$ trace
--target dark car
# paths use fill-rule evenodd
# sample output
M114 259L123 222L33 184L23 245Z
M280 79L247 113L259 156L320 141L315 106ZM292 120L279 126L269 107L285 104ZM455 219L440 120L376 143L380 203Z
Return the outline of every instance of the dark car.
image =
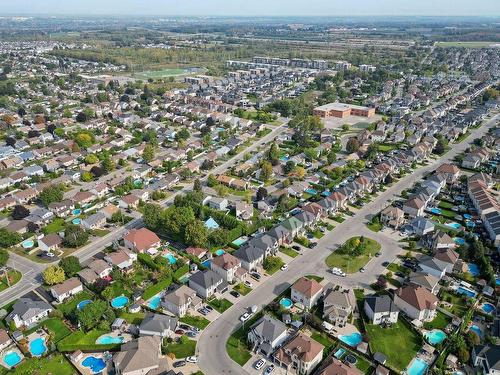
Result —
M208 309L204 308L201 308L197 310L200 314L205 315L207 315L210 311Z
M382 266L385 267L389 266L390 262L386 261L382 263Z
M230 293L233 297L238 298L240 297L240 293L239 293L236 291L232 290L231 292L230 290Z
M186 361L182 360L178 361L177 361L173 363L173 367L176 368L181 367L185 365L186 365Z
M186 336L190 337L191 338L195 338L197 335L197 333L192 331L188 331L187 333L186 331Z
M300 246L296 245L295 245L291 247L293 248L291 249L297 250L295 251L300 251L301 250Z
M210 305L206 305L204 308L208 311L210 312L214 310L213 309Z
M180 324L179 327L181 329L187 331L191 329L191 327L185 324Z
M185 331L181 329L177 329L176 331L175 329L175 333L179 335L184 335L185 333Z
M404 278L407 276L403 273L398 271L397 273L396 271L396 276L403 278Z

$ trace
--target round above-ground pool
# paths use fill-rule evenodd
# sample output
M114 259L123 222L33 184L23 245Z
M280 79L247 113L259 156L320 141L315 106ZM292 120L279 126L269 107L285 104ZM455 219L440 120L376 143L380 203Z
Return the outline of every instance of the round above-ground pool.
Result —
M360 333L356 332L355 332L348 335L340 335L339 338L341 341L353 347L357 347L362 341L362 337Z
M30 239L28 239L24 241L23 240L22 244L21 244L24 249L29 249L33 247L34 245L34 241Z
M105 335L100 337L96 340L96 344L103 345L119 344L123 343L124 339L123 337L116 337L109 335Z
M281 304L279 305L285 309L290 309L293 305L293 303L291 299L287 298L282 298L279 303Z
M77 305L77 309L80 310L81 310L87 305L93 302L91 301L93 300L91 300L87 299L89 300L84 300L80 301Z
M474 324L470 326L469 330L475 333L481 338L483 334L481 328L478 326Z
M114 308L120 309L124 307L128 304L129 300L128 297L122 295L122 296L117 297L113 298L111 302L111 306Z
M76 218L72 219L72 224L77 225L79 225L81 223L81 219L79 218Z
M89 356L82 361L82 366L86 367L90 369L92 373L97 374L99 373L106 368L106 362L101 358L97 358L93 356Z
M357 359L354 355L350 354L348 354L347 356L346 354L345 361L348 362L350 364L355 364L357 363Z
M74 209L72 212L73 215L76 216L80 215L82 211L81 209L77 208L78 209Z
M45 344L45 339L41 337L39 337L29 342L29 349L30 353L34 356L42 356L47 350L47 348Z
M20 355L17 351L8 351L8 352L4 354L3 359L4 362L7 366L12 367L13 367L20 363L22 359Z
M439 344L445 340L447 336L446 333L441 330L437 329L435 329L427 332L423 335L426 339L431 345L435 345Z
M495 306L490 303L486 303L488 302L481 304L481 310L486 313L488 314L492 314L496 309Z

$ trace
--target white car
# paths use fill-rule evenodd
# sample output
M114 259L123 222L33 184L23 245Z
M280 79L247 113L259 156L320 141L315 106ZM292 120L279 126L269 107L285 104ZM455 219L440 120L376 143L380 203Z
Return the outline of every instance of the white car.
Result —
M191 363L197 363L198 361L198 360L197 356L189 356L191 357L187 357L186 360L185 358L186 362Z
M283 264L285 265L281 266L281 270L284 271L286 271L288 269L288 265L287 264Z
M239 317L241 318L239 318L241 322L245 322L246 321L250 318L251 314L247 312L245 313L244 314Z
M264 365L266 363L264 359L263 358L259 359L254 365L254 367L256 370L260 370Z
M245 279L244 284L246 287L250 288L254 285L249 281L246 280Z

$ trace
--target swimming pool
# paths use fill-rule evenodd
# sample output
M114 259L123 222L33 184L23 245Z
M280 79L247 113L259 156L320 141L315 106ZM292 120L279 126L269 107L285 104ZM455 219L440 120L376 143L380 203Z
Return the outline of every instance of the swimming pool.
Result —
M148 300L147 306L152 309L157 310L161 303L161 298L160 294L157 295Z
M237 246L240 246L246 242L247 242L247 238L243 236L244 237L240 237L233 241L232 243Z
M445 340L447 336L443 331L438 329L433 330L425 333L424 336L428 342L432 345L435 345L439 344Z
M309 188L305 190L306 193L312 195L317 195L318 192L316 192L318 191L312 188Z
M81 209L74 209L72 212L73 215L76 216L80 215L82 211Z
M111 305L114 308L120 309L124 307L128 304L129 300L128 297L122 295L113 299L112 298Z
M469 330L475 333L481 338L483 334L481 328L475 324L470 326Z
M9 351L3 356L3 360L6 365L10 367L13 367L20 363L22 359L18 352L16 351Z
M77 309L79 310L82 310L85 306L93 302L91 301L93 300L84 300L80 301L77 305Z
M124 339L123 337L114 337L110 335L105 335L100 337L96 340L96 344L102 345L119 344L123 343Z
M470 214L463 214L464 219L470 220L472 217Z
M326 190L322 192L321 195L325 197L329 197L332 193L329 191Z
M466 221L466 226L470 228L473 228L477 225L472 221Z
M47 348L45 344L45 339L41 337L39 337L29 342L29 350L33 357L34 356L42 356L47 350Z
M469 289L465 288L461 286L460 286L456 289L457 293L465 295L470 298L474 298L477 294L477 293Z
M168 254L164 254L163 257L167 259L170 265L176 264L177 263L177 259L170 253L166 253Z
M23 241L22 244L21 244L24 249L28 249L33 247L34 245L34 241L30 239Z
M468 263L468 272L474 276L478 276L480 273L478 265L473 263Z
M457 245L464 245L466 243L465 239L464 239L460 237L456 237L455 236L454 241Z
M496 309L495 306L490 303L486 303L488 302L481 304L481 310L486 313L488 314L492 314Z
M362 341L362 337L360 333L356 332L355 332L348 335L343 335L339 336L339 339L345 343L353 347L357 347Z
M340 359L346 352L347 351L343 348L339 348L334 354L335 358Z
M452 223L446 223L445 225L451 228L459 230L461 226L460 224L455 222L450 222Z
M439 214L437 215L441 214L442 210L441 212L441 209L437 208L433 208L429 210L431 211L430 212L434 214Z
M406 372L409 375L423 375L428 367L428 363L423 360L419 358L415 358L411 363Z
M81 223L81 219L79 218L75 218L72 220L72 224L77 225L79 225Z
M225 251L223 249L219 249L215 251L215 255L217 256L221 256L221 255L225 254Z
M496 286L500 286L500 278L496 278L495 282Z
M207 260L201 263L205 268L210 268L211 262L210 260Z
M89 368L94 374L100 373L102 370L106 368L106 364L104 360L101 358L97 358L93 356L89 356L82 361L82 366Z
M287 298L282 298L280 301L280 305L285 309L290 309L293 305L293 303L291 299Z

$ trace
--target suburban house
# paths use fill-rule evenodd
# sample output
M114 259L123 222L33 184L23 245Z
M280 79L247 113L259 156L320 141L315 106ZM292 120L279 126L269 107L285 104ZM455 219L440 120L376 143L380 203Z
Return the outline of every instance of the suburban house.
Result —
M143 320L139 326L139 334L142 336L158 336L162 338L170 337L174 333L178 323L178 318L165 315L161 314L152 313L148 312Z
M364 310L371 324L377 325L384 324L393 324L397 322L399 313L399 310L392 300L389 295L384 295L380 296L369 296L365 298L364 303Z
M325 288L323 300L323 319L325 319L334 326L343 327L348 323L349 316L353 313L356 308L356 299L353 291L354 290L337 285L330 284Z
M199 271L192 275L189 279L189 287L196 291L199 296L206 299L212 296L217 293L221 294L228 290L228 286L227 282L223 279L221 275L211 270L205 270L203 271Z
M288 330L286 325L282 322L274 318L267 315L265 315L252 325L247 335L248 341L256 353L261 353L268 356L284 343L284 342L288 337Z
M444 163L436 169L436 173L444 175L446 179L446 182L450 184L456 182L458 179L460 175L460 171L458 167L456 165L448 163Z
M90 230L102 228L106 223L106 217L103 212L98 212L94 214L93 214L86 218L82 219L81 223L84 228Z
M196 295L196 291L185 285L182 285L174 291L167 293L162 297L161 304L164 309L168 311L177 316L182 317L192 310L195 311L201 306L202 300Z
M7 323L14 322L15 328L27 327L31 327L48 317L49 313L54 310L49 304L43 301L35 301L29 298L21 297L16 301L12 307L12 311L7 315L5 319Z
M429 233L434 231L435 226L433 222L430 220L423 217L417 217L410 222L411 228L411 229L416 235L423 236Z
M394 296L394 302L397 307L412 319L422 322L434 320L436 314L436 310L439 299L427 289L421 286L411 284L404 287L397 289Z
M63 240L57 233L51 233L38 240L38 245L41 250L45 252L51 252L57 250L60 246L62 244Z
M456 245L455 241L445 232L439 230L429 234L425 236L422 240L423 245L428 248L434 251L442 249L454 248Z
M398 229L404 222L404 211L399 208L392 206L390 206L381 211L380 218L381 222L385 225L390 226L396 229Z
M446 248L444 249L439 249L434 252L434 258L438 259L446 264L446 273L452 273L455 266L459 260L459 255L456 251L451 248Z
M297 374L304 375L310 374L315 367L322 361L324 346L313 339L307 336L302 333L298 333L296 336L282 347L277 350L273 357L273 361L283 367L289 369L294 368Z
M405 202L403 206L403 210L408 216L413 217L423 216L426 205L426 202L417 197L414 197L409 199Z
M347 362L344 363L337 359L332 357L331 362L325 367L320 370L316 375L360 375L365 374L354 366L356 365L352 365Z
M112 357L116 375L134 375L157 374L166 373L168 370L168 364L166 360L161 358L161 345L162 341L160 337L154 336L147 336L143 337L140 337L124 344L121 346L121 350Z
M233 283L237 280L243 280L247 272L241 265L241 261L234 256L228 253L225 253L212 259L210 264L211 270L222 276L224 280L229 283Z
M427 289L433 294L437 295L439 288L439 283L440 279L434 276L425 273L419 272L413 272L409 275L408 282L415 285L421 286Z
M12 344L13 341L12 340L5 329L0 329L0 351L2 351Z
M77 274L80 279L85 285L90 286L94 284L99 278L98 274L93 270L89 268L85 268L80 271Z
M133 264L137 259L137 254L131 252L126 249L120 249L120 250L110 253L105 256L104 260L114 267L116 267L123 272L127 272L131 270L133 266Z
M446 263L436 258L426 255L424 255L419 258L419 267L423 273L429 274L440 279L443 278L446 273L447 267Z
M137 208L138 204L139 204L140 198L133 194L129 194L120 198L118 202L118 206L121 208L128 209L133 209Z
M99 278L104 278L110 275L112 268L107 262L101 259L96 259L91 262L88 266L88 268L92 270L96 273Z
M123 237L125 247L138 253L142 253L146 252L154 254L157 250L161 243L159 237L153 232L146 228L139 229L131 229L126 236Z
M477 345L473 347L471 355L473 366L479 369L479 373L487 375L496 375L500 373L500 345L486 344L488 345Z
M241 261L241 266L245 269L249 271L256 270L258 266L262 265L264 258L264 251L259 248L247 245L244 245L237 250L232 254Z
M305 308L310 309L315 306L317 302L321 296L323 289L322 285L315 280L302 277L293 284L291 288L291 298L293 302L302 304Z
M50 289L52 296L60 303L61 303L68 298L73 296L83 291L83 286L81 282L75 277L65 280L63 283L55 285Z

